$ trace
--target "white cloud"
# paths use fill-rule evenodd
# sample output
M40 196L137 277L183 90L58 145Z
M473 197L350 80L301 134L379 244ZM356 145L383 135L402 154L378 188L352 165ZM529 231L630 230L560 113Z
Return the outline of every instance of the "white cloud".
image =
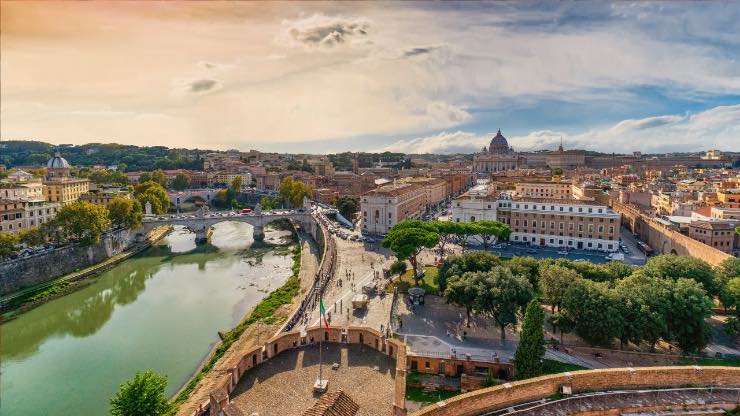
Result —
M696 114L670 115L624 120L613 125L592 129L576 134L547 130L534 131L524 136L512 136L508 140L515 150L522 151L556 149L562 137L566 148L572 148L610 152L627 153L638 150L647 153L658 153L678 151L698 151L712 148L730 151L740 151L740 105L720 106ZM459 131L452 133L445 132L435 135L397 141L380 150L412 153L434 153L447 154L476 152L489 142L492 135L481 136L468 132Z
M370 27L370 22L367 18L357 17L329 16L319 13L310 16L293 20L284 20L282 24L285 30L276 40L292 46L301 46L311 48L328 48L348 44L356 44L367 37Z

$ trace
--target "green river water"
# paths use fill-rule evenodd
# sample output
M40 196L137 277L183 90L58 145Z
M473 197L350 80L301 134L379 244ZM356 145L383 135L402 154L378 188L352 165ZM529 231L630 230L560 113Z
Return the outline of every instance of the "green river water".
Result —
M109 410L109 400L122 382L133 377L137 370L152 369L169 377L167 395L172 395L193 373L218 339L217 331L230 329L269 292L281 286L291 274L292 257L264 249L257 255L250 249L252 231L247 224L225 222L215 226L211 244L195 247L194 235L178 228L158 244L102 274L96 282L81 290L43 305L0 327L0 414L4 416L106 415Z

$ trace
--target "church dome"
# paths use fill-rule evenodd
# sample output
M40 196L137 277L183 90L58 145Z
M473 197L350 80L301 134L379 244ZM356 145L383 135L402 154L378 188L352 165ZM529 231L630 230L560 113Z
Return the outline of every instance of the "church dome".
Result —
M508 143L508 142L499 129L495 137L491 140L489 148L489 152L492 153L503 154L510 153L510 149Z
M64 159L58 151L56 151L54 157L49 160L47 164L47 168L52 169L66 169L70 168L70 166L66 159Z

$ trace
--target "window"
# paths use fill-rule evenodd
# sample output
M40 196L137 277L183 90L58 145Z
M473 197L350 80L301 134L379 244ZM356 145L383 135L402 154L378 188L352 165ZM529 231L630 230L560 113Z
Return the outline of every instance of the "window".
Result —
M537 227L537 222L533 220L532 223L532 227L535 228Z
M579 232L583 232L584 229L583 224L578 224L578 230Z

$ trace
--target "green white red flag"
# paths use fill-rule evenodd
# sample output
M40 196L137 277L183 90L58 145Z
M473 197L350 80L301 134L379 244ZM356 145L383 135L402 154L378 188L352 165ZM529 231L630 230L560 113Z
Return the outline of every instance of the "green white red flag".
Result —
M320 312L321 318L324 324L324 326L325 328L329 328L329 324L326 318L326 311L323 303L323 299L324 298L320 297Z

